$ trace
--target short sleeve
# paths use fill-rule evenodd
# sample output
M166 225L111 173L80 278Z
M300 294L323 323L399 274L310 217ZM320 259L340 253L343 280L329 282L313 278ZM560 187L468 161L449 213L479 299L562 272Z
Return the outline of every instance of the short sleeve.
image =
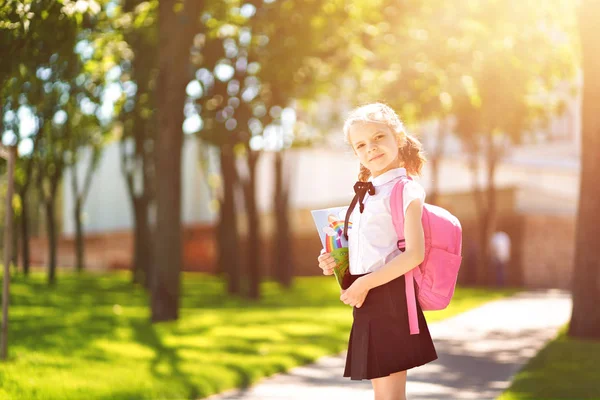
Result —
M426 195L425 191L422 186L418 183L411 180L406 183L403 189L403 210L405 215L409 205L413 200L417 199L421 199L424 204Z

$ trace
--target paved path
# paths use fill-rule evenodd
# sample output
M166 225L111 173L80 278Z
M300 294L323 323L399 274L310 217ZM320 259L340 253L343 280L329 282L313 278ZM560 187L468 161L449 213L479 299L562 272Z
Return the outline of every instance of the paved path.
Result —
M452 318L430 325L430 330L435 343L439 358L433 363L408 371L407 396L409 400L442 400L475 399L480 400L495 399L507 388L514 374L550 339L556 335L558 328L569 321L571 309L570 296L565 292L552 290L521 293L510 298L494 301ZM370 381L353 381L341 377L344 367L345 357L345 353L332 357L323 357L316 363L294 369L286 374L280 374L264 380L247 390L233 390L220 395L209 397L210 400L332 400L341 399L345 400L372 399L373 395Z

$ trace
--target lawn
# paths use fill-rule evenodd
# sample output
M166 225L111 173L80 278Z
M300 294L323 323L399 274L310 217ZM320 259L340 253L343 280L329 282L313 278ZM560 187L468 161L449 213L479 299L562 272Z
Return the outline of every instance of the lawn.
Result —
M201 398L230 388L247 386L264 377L345 349L351 323L351 309L339 301L339 291L332 277L299 277L290 291L283 291L274 282L265 282L262 287L264 298L257 302L227 297L224 282L215 277L202 274L184 274L183 279L182 300L179 321L152 325L149 321L148 297L143 290L130 286L128 273L78 276L64 273L59 274L57 286L51 288L46 285L44 274L34 274L27 283L21 276L12 281L9 344L10 362L0 365L0 399L180 399ZM458 288L451 306L447 310L429 313L426 318L431 322L453 315L491 300L512 294L514 290L497 291Z
M595 342L571 339L566 336L566 326L554 340L550 342L517 374L510 387L498 400L536 400L540 399L551 400L566 400L600 399L600 342Z

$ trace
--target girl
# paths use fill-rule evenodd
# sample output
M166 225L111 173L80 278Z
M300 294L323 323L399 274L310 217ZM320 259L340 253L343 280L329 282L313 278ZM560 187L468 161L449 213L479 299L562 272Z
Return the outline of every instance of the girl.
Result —
M390 197L392 189L401 177L407 174L418 176L425 161L419 141L406 134L400 119L390 107L379 102L360 107L351 112L344 126L345 141L350 144L360 162L359 182L355 186L370 193L357 195L360 206L351 210L350 220L353 227L348 231L350 272L344 277L340 300L353 307L353 323L349 340L344 376L355 380L370 379L373 387L376 400L405 400L406 370L438 359L421 307L417 304L420 334L410 335L403 274L422 263L424 255L424 235L421 220L425 192L417 182L410 181L404 186L403 196L405 251L400 251L397 246L398 239L391 217ZM318 258L319 266L325 275L333 275L334 259L323 250Z

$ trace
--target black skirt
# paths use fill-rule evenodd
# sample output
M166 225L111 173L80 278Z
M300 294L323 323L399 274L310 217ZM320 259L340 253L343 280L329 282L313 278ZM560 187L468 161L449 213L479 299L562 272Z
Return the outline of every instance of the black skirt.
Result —
M417 309L420 333L412 336L409 331L408 314L405 291L405 276L400 276L394 280L370 290L361 308L354 307L353 312L354 321L351 329L345 366L344 377L349 377L353 380L372 379L388 376L396 372L403 371L425 364L437 359L437 355L422 311L417 300ZM347 288L358 278L364 275L352 275L346 274L343 283L343 288Z

